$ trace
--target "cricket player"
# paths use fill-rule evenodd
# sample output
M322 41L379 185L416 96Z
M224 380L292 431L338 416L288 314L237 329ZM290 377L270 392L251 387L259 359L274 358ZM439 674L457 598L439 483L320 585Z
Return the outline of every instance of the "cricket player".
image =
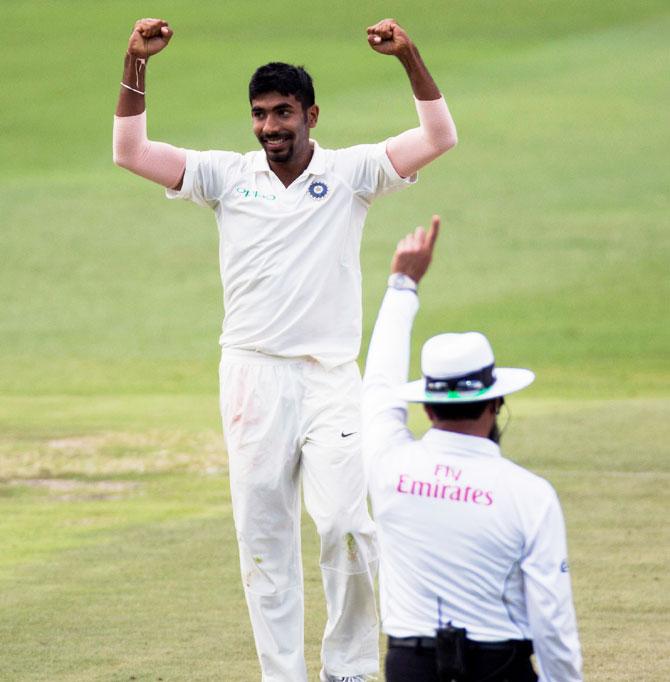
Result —
M581 655L572 600L563 515L556 493L548 482L502 457L496 418L506 395L527 387L535 378L529 369L497 367L487 338L478 332L440 334L426 341L421 353L422 379L407 383L411 329L418 306L417 286L428 268L440 222L436 215L428 234L421 227L400 242L392 262L392 272L370 343L363 385L363 450L380 547L380 589L382 628L387 635L386 682L533 682L538 679L529 659L534 649L541 682L581 682ZM408 401L423 403L432 426L423 438L415 440L406 425Z
M166 47L174 33L165 20L144 18L137 22L129 40L114 126L114 162L167 188L167 197L191 200L214 211L220 234L220 262L225 311L220 369L221 411L229 459L231 488L243 583L264 682L302 682L307 680L303 640L303 583L300 544L300 486L321 540L320 562L327 607L327 623L323 639L321 681L361 681L378 669L378 638L373 586L377 557L374 528L368 514L360 442L360 377L356 363L361 337L361 278L359 255L362 228L370 204L377 197L414 183L418 170L456 144L456 130L447 105L409 36L392 18L367 28L367 40L374 52L397 57L406 70L414 95L420 125L385 141L334 150L323 149L309 136L319 117L312 81L305 69L276 61L256 69L249 86L252 127L262 149L244 154L227 151L198 152L148 140L146 131L145 88L147 61Z

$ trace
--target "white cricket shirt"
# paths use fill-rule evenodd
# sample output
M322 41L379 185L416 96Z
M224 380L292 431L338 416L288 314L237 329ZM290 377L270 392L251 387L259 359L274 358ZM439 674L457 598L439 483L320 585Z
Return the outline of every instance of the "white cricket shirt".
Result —
M380 549L380 594L383 631L392 636L434 636L440 622L466 628L470 639L481 641L532 638L542 681L575 682L581 679L581 656L571 592L564 523L558 498L548 482L502 457L499 447L488 439L434 429L416 441L406 426L406 404L395 397L394 388L407 381L412 321L419 305L415 293L388 289L371 340L364 381L362 434L364 455Z
M243 154L219 151L198 152L189 149L182 188L178 191L167 190L167 197L187 199L215 210L220 236L220 266L224 297L225 316L220 342L223 347L287 357L311 356L328 368L356 359L360 347L362 319L361 271L359 257L362 228L372 199L416 181L399 177L386 154L386 142L334 150L322 149L312 140L314 151L309 167L287 188L269 168L264 150Z

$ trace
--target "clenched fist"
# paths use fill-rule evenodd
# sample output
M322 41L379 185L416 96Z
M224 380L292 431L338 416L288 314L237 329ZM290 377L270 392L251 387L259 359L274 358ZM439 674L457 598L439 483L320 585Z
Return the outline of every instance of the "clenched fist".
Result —
M165 48L169 42L173 34L173 30L169 27L168 22L160 19L148 18L144 18L136 22L128 44L128 53L136 57L145 58L156 54Z
M397 56L398 57L410 51L413 45L408 35L402 27L400 27L394 19L384 19L374 25L367 28L367 36L368 42L372 49L382 54Z

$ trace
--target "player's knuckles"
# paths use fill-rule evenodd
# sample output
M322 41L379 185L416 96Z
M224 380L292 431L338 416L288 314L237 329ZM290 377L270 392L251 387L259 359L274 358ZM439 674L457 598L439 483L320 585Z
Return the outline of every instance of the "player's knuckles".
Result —
M146 18L137 22L136 26L139 26L146 33L151 33L152 36L160 31L161 27L168 24L162 20L150 18Z
M373 31L376 33L384 32L390 30L395 22L393 19L383 19L368 29Z

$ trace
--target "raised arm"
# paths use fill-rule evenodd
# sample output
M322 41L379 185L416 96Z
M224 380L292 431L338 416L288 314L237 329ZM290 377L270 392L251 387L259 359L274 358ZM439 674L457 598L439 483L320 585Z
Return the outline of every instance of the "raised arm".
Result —
M411 328L418 308L417 286L429 266L441 219L434 215L428 233L420 227L399 242L392 261L390 285L383 300L374 328L368 352L363 383L363 452L368 464L379 448L412 439L411 434L406 426L406 403L396 396L395 389L407 380L409 368Z
M396 56L403 66L408 76L413 92L420 125L389 140L387 147L387 154L398 174L408 178L421 168L457 144L457 134L455 125L445 101L420 55L418 50L404 29L394 19L385 19L367 29L369 43L372 49L382 54Z
M150 141L147 136L145 102L145 80L147 63L150 56L158 53L168 45L173 33L167 22L160 19L142 19L137 21L130 37L124 63L124 68L114 122L113 141L113 155L114 163L135 173L169 188L179 189L182 183L186 162L186 151L165 143Z

